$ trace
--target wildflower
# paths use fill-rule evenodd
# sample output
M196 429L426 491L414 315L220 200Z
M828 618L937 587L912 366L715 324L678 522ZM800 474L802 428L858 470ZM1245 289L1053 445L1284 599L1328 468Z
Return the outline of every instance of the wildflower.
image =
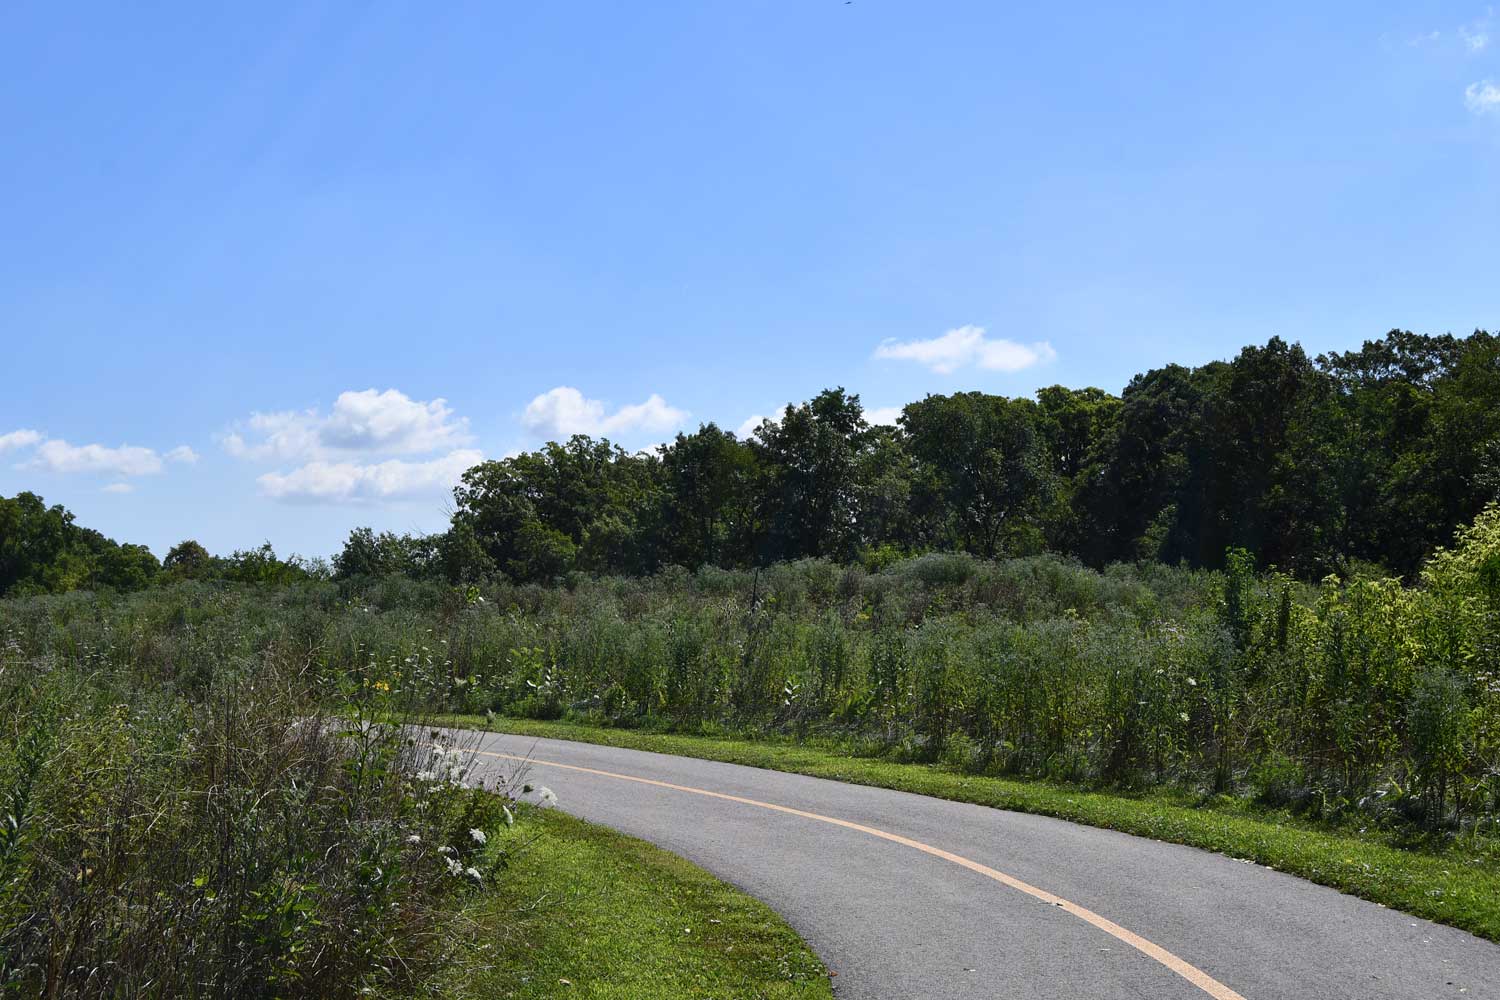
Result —
M472 866L464 869L464 874L477 881L481 881L482 877L479 871Z
M557 805L557 798L551 789L541 785L538 789L539 798L541 802L546 805L553 806Z
M435 772L430 770L424 770L416 773L415 777L419 781L429 782L437 780L437 776Z
M463 866L457 861L451 858L447 858L446 861L450 874L457 876L463 872Z
M390 686L387 682L382 680L383 681L376 681L373 685L374 689L381 692L390 692Z
M510 809L506 806L502 806L502 810L505 822L508 827L514 825L514 816Z
M1186 682L1189 686L1196 687L1198 682L1192 677L1187 677Z
M471 828L469 831L471 838L477 843L482 845L486 843L487 837L484 831L478 828Z
M1184 722L1189 722L1189 717L1186 712L1179 712L1179 718Z
M419 834L413 833L406 838L406 842L410 844L417 844L421 843L421 838Z
M438 848L438 853L444 855L455 853L453 847L446 845L444 845Z

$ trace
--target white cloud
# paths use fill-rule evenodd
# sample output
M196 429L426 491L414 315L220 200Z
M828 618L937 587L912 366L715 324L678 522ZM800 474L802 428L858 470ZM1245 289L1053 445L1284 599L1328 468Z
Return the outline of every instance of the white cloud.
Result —
M40 442L43 437L38 431L26 429L19 429L0 436L0 454L10 450L30 447Z
M609 414L603 401L586 398L578 389L567 386L558 386L534 398L527 406L521 417L523 425L533 433L553 438L565 438L575 434L605 436L644 432L658 433L672 430L681 426L689 416L689 412L670 406L659 394L653 394L642 403L624 406Z
M872 425L879 425L896 426L898 419L902 414L903 408L898 406L892 407L882 407L869 409L865 411L864 415L867 422Z
M444 492L456 484L464 471L483 460L483 454L479 450L462 449L427 462L413 462L396 459L370 464L347 462L312 461L286 474L268 473L258 478L263 494L276 499L292 501L372 501L401 499Z
M932 339L901 342L890 339L878 345L874 356L878 359L914 361L940 374L948 374L971 365L993 371L1013 372L1056 359L1056 353L1048 342L1038 342L1028 345L1004 339L988 338L981 327L966 325Z
M467 419L456 417L442 397L426 402L414 400L394 388L381 391L373 389L341 392L327 417L316 408L300 411L258 412L221 438L222 447L233 456L254 460L280 460L325 461L372 454L422 454L453 447L470 441Z
M1487 79L1469 85L1465 91L1465 104L1469 111L1476 114L1500 113L1500 86Z
M1490 37L1486 30L1477 28L1473 30L1467 29L1460 29L1460 35L1470 52L1475 53L1482 51L1489 45Z
M60 473L98 472L127 477L154 474L162 472L163 464L161 457L152 449L132 446L111 448L96 444L74 446L61 439L50 439L39 445L27 467L37 467Z
M134 491L134 486L127 482L116 482L103 487L103 492L115 494L127 494Z
M167 461L189 464L194 464L198 461L200 456L190 447L186 445L180 445L168 451L164 456Z
M756 432L762 423L769 418L762 415L757 414L749 417L736 429L736 437L741 440L747 440L754 436Z

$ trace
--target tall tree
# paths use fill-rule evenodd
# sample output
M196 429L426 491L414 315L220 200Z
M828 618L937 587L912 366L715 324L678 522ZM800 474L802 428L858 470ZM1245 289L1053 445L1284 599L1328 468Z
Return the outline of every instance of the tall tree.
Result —
M668 561L690 567L706 564L729 565L747 558L753 550L755 528L752 491L756 458L751 446L737 440L734 435L710 422L691 434L678 434L674 441L662 450L662 474L665 488L662 543Z
M779 422L764 424L752 446L759 462L761 510L767 529L760 556L768 560L821 556L850 559L858 547L859 493L856 477L862 451L869 441L860 398L839 388L827 389L800 406L787 406Z
M930 396L904 408L904 422L911 452L916 461L920 516L925 516L933 542L941 546L957 545L988 558L1009 551L1028 551L1041 547L1040 518L1056 487L1039 424L1036 403L971 391L947 396Z

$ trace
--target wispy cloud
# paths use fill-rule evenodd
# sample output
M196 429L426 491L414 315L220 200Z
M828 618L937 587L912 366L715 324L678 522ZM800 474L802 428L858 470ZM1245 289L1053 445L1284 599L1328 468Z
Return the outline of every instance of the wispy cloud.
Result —
M1500 87L1487 79L1470 84L1465 91L1465 105L1470 112L1479 115L1500 113Z
M13 450L17 450L31 447L43 440L43 435L38 431L27 429L21 429L0 435L0 454Z
M81 473L101 473L126 477L133 477L160 473L164 467L161 455L149 448L125 445L109 447L97 444L73 445L62 439L49 439L38 445L28 466L62 474Z
M967 325L930 339L906 341L887 340L877 347L874 355L876 359L913 361L941 374L948 374L972 365L990 371L1015 372L1055 359L1056 353L1047 341L1024 344L1006 339L987 337L984 328Z
M1457 34L1459 38L1470 53L1478 53L1490 47L1492 31L1495 23L1495 10L1492 6L1486 8L1485 14L1467 25L1459 27Z
M1429 47L1450 50L1460 48L1471 54L1482 52L1490 46L1496 19L1495 10L1493 6L1486 8L1483 14L1451 30L1435 29L1412 36L1407 40L1411 47Z
M361 455L391 455L428 453L469 443L467 419L457 417L442 397L427 401L414 400L396 389L371 389L341 392L327 416L315 408L299 411L256 412L221 437L221 444L230 455L255 461L352 459Z
M565 438L575 434L603 436L637 433L659 433L674 430L683 425L690 415L687 411L671 406L659 394L653 394L641 403L623 406L611 413L603 401L586 398L579 389L568 386L558 386L535 397L527 406L521 417L524 427L538 435L553 438Z
M484 456L479 450L457 450L431 461L417 462L394 459L373 463L313 461L287 473L271 472L257 478L264 495L280 500L308 502L363 502L396 500L439 494L452 488L466 470L482 461Z
M125 482L116 482L103 487L102 491L107 493L116 494L127 494L133 492L135 487L131 483Z

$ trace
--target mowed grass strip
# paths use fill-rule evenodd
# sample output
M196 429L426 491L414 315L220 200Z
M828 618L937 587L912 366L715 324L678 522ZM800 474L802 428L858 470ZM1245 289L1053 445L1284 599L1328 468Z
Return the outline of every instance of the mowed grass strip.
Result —
M1285 815L1257 813L1242 800L1225 798L1194 803L1166 792L1132 795L1082 790L1045 783L965 774L941 765L901 763L845 754L826 747L613 729L560 722L450 715L443 724L535 737L568 740L714 760L904 791L1009 810L1038 814L1165 841L1193 846L1269 867L1420 917L1460 928L1500 943L1500 868L1493 859L1469 854L1455 848L1437 851L1393 847L1379 831L1361 835L1318 829Z
M488 947L473 951L441 993L453 998L585 998L600 1000L827 1000L832 997L827 970L799 936L770 908L677 856L639 840L552 810L528 810L521 823L500 838L496 846L514 848L515 857L495 888L472 902L462 915Z

